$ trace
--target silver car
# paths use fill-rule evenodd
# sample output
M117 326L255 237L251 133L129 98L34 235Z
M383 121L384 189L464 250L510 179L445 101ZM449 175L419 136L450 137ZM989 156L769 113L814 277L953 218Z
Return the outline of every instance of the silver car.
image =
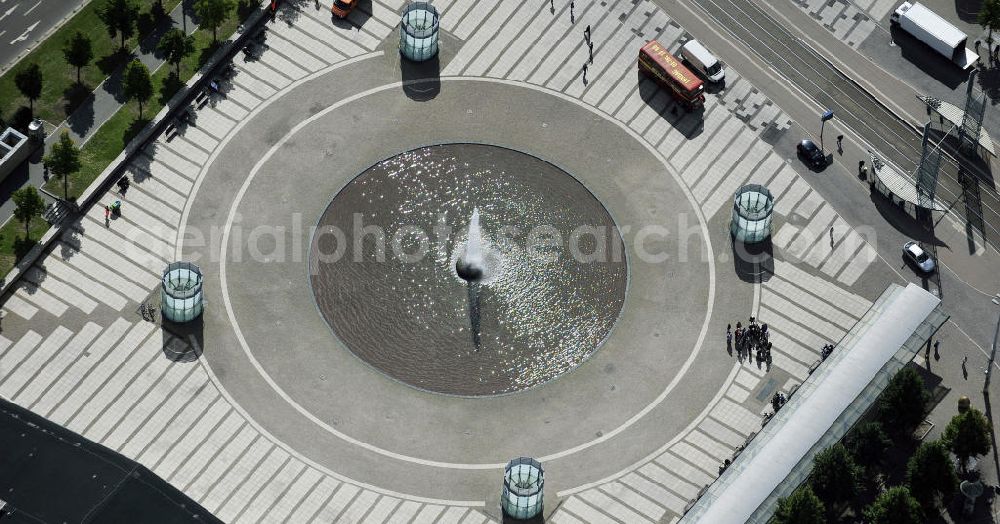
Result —
M915 241L910 241L903 245L903 256L910 261L925 273L930 273L934 271L936 266L934 259Z

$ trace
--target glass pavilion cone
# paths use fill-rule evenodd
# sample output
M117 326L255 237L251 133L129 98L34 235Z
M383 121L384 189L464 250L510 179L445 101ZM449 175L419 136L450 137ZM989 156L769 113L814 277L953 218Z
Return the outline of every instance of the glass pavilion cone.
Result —
M543 508L544 473L541 464L536 460L526 457L520 457L510 461L505 469L501 506L506 515L515 519L530 519L540 514Z
M412 61L419 62L431 59L438 53L439 27L439 15L437 9L428 2L410 2L403 11L400 28L400 37L399 48L402 55Z
M203 285L203 277L199 267L189 262L175 262L168 265L164 271L161 281L162 285L161 296L161 310L165 319L177 323L182 323L190 321L198 317L203 311L204 306Z
M734 240L746 243L754 243L762 241L770 236L774 198L766 187L758 184L749 184L739 189L736 194L734 200L730 230Z

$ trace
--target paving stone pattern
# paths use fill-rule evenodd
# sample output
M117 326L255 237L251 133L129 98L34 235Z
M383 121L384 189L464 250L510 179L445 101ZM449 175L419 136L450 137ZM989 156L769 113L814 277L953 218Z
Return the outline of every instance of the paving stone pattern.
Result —
M102 206L90 208L4 300L2 313L30 320L33 329L0 334L0 395L141 462L226 522L485 522L488 518L481 508L430 504L373 490L309 463L246 417L217 386L203 362L175 362L162 356L196 349L139 318L135 308L157 290L159 272L172 258L182 212L204 162L243 117L298 79L349 58L372 52L393 32L403 0L375 0L372 15L360 29L332 26L326 10L301 9L293 24L269 24L265 50L257 61L234 61L237 72L225 95L197 110L197 126L154 141L128 168L135 181L127 195L127 213L105 228ZM774 235L776 276L762 285L759 317L770 325L775 337L775 363L770 372L745 363L688 433L677 438L646 461L600 485L566 496L551 522L675 522L704 485L716 478L718 465L761 426L759 388L779 378L785 391L804 379L824 343L837 341L871 304L853 286L874 260L874 252L768 143L768 133L781 133L790 124L788 116L731 68L725 91L708 96L703 119L674 112L674 100L642 79L636 90L635 52L651 37L675 51L687 35L674 21L648 1L577 2L574 24L565 5L552 14L544 2L441 0L442 28L465 41L441 76L479 76L525 82L561 92L627 125L662 154L681 175L707 219L727 210L734 190L748 181L767 184L779 200L778 214L787 219ZM580 38L585 25L592 25L595 57L585 85L581 76L588 48L565 43ZM833 229L835 250L826 235Z

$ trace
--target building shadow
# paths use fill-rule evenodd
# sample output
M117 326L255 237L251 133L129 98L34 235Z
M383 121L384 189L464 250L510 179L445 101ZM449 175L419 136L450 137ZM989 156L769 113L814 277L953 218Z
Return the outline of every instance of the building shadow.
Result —
M165 333L172 336L164 338L162 350L164 357L173 362L182 363L189 363L198 360L203 352L204 330L204 322L202 314L187 323L176 323L162 318L162 310L158 310L161 320L161 327Z
M774 274L773 245L770 236L759 242L748 244L738 240L731 236L731 242L734 270L740 280L749 283L760 283L767 282Z
M946 86L950 89L954 89L967 80L969 74L947 58L938 53L924 43L908 33L897 25L891 25L890 32L892 40L900 49L902 57L913 64L917 68Z
M967 23L974 24L978 24L978 14L982 9L985 0L955 0L955 10L960 20Z
M422 62L414 62L400 56L400 67L402 79L402 88L407 97L415 101L426 101L434 99L441 91L440 72L440 58L436 54L434 57Z
M501 522L504 524L542 524L546 521L543 516L544 511L541 513L530 519L519 519L511 517L501 510Z
M352 12L348 16L348 20L356 27L361 28L373 17L373 9L372 0L359 0L358 4Z
M933 218L925 213L919 213L916 217L908 213L901 207L895 204L888 198L872 188L870 192L870 199L876 210L888 224L905 236L923 243L946 247L948 245L936 236L934 230Z

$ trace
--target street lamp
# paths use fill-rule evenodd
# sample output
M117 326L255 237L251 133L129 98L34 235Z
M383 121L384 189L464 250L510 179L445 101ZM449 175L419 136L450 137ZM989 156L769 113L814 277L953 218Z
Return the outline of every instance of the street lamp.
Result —
M821 116L821 131L820 135L821 141L821 151L825 151L823 143L823 133L825 125L825 122L832 119L834 115L833 110L827 109Z

